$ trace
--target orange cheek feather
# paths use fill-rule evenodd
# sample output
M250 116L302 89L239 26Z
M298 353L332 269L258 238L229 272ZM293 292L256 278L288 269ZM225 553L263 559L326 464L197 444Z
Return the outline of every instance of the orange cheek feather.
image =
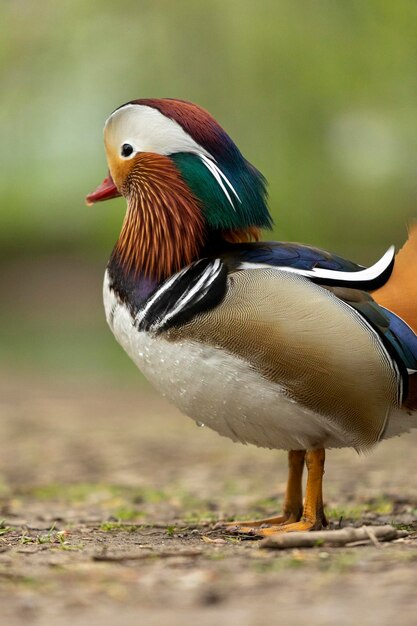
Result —
M123 161L114 149L110 149L106 144L107 159L109 168L109 174L97 188L86 197L86 202L89 206L96 203L121 196L123 191L123 185L133 166L133 159L131 160Z
M107 160L110 172L114 182L120 192L122 193L123 187L125 181L132 169L135 163L135 158L125 160L121 159L117 152L113 149L107 149Z

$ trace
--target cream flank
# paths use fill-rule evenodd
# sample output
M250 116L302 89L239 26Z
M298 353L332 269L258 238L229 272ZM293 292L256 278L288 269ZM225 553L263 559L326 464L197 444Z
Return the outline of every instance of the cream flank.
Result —
M379 436L386 437L405 432L410 426L408 416L396 409L394 397L394 380L390 386L393 392L385 401L386 409L381 418L380 432L372 443L367 442L363 444L342 424L342 420L336 420L296 403L281 385L263 375L247 360L222 348L186 336L186 329L181 339L181 329L174 341L166 332L158 335L138 330L128 309L109 286L109 278L106 271L103 290L106 318L117 340L142 372L161 394L194 420L233 440L268 448L289 449L303 449L341 447L352 446L358 448L366 448L377 442ZM290 277L297 282L297 288L304 283L314 291L318 288L301 277ZM352 324L357 323L357 316L347 308L344 323L351 318ZM347 353L354 351L350 338L345 340ZM389 414L393 416L383 433ZM324 386L331 384L323 374ZM369 402L372 406L372 390ZM381 363L384 370L388 364ZM237 274L252 274L252 271ZM380 359L385 360L384 355L380 355Z

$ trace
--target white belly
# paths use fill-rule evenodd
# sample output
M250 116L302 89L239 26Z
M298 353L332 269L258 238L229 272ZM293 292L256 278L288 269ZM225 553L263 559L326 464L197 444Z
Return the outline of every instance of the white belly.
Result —
M184 413L194 419L198 424L202 424L233 440L268 448L291 449L301 449L317 447L342 447L352 445L348 435L324 417L301 407L285 395L280 386L265 379L243 360L222 350L191 341L169 342L161 336L153 336L134 327L132 317L126 306L117 300L113 291L109 290L106 276L104 287L104 300L107 320L117 340L154 387Z

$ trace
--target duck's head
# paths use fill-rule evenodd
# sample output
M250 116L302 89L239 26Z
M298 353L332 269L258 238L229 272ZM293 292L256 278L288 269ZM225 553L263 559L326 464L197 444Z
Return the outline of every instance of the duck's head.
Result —
M104 139L109 170L109 175L95 191L86 197L89 204L123 195L127 199L128 207L121 234L114 250L113 255L127 271L140 272L159 279L164 278L196 259L204 248L213 240L244 241L258 237L259 229L272 226L266 202L266 180L243 156L229 136L207 111L189 102L171 99L143 99L130 102L115 110L105 122Z

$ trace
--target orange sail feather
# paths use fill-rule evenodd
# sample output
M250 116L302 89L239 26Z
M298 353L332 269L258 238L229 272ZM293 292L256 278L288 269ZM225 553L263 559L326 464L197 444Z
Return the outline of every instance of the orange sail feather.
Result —
M410 227L407 241L396 256L394 268L391 276L387 283L377 290L372 293L373 298L381 305L390 310L400 317L417 333L417 223L413 223Z

